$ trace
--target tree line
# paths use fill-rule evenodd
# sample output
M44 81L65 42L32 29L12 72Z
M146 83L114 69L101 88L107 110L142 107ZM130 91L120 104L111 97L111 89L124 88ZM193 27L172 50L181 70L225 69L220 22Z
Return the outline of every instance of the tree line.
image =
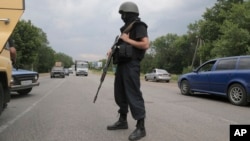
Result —
M171 73L176 74L184 73L190 71L201 64L210 59L221 57L243 55L250 55L250 0L217 0L214 6L206 9L202 16L202 19L189 24L187 33L182 35L178 35L174 33L168 33L155 39L156 40L150 42L150 47L141 63L141 72L145 73L150 71L154 68L160 68L165 69ZM28 67L32 67L39 72L47 72L53 66L55 61L62 61L64 65L69 67L74 63L71 57L63 53L56 53L49 45L46 35L41 29L36 27L29 21L22 20L18 24L13 34L14 39L17 47L18 57L17 59L18 63ZM105 63L105 59L103 59L102 62Z
M160 37L155 40L151 42L151 48L145 56L144 60L142 62L142 68L141 68L144 73L149 71L155 68L162 68L167 70L171 73L175 74L179 74L184 73L190 71L201 64L210 59L214 58L230 56L245 55L250 55L250 0L218 0L212 8L207 8L200 20L195 22L188 25L188 31L186 34L179 36L177 34L169 33Z
M50 45L49 47L49 42L47 39L46 33L44 33L42 29L39 28L32 24L30 20L26 21L24 20L20 20L22 21L19 21L12 35L12 39L14 40L14 44L16 48L17 52L17 66L20 68L36 71L40 73L45 72L49 72L54 65L56 61L59 61L63 63L64 67L69 67L73 64L73 60L72 57L71 57L66 54L61 52L56 52Z

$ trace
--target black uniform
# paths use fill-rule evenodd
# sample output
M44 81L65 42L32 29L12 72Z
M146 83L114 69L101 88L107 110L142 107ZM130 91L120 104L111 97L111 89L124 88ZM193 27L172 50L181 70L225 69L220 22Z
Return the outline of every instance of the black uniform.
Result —
M141 90L140 89L140 62L143 58L145 53L145 50L137 49L135 46L133 49L133 59L128 62L118 63L117 66L115 77L115 85L114 90L115 96L115 100L120 109L117 111L121 114L127 114L128 112L128 108L129 106L133 117L135 120L144 119L146 114L145 109L144 101ZM139 21L134 24L132 29L130 31L129 35L131 39L139 41L141 38L146 37L148 36L147 31L147 26L144 22ZM126 25L121 28L121 33L126 27Z

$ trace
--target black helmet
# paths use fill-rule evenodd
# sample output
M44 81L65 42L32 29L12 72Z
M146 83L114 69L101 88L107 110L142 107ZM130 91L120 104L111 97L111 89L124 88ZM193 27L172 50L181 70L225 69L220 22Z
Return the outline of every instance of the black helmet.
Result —
M135 13L139 15L139 11L137 5L135 3L131 2L125 2L121 4L119 10L119 12L120 14L124 12L128 12Z

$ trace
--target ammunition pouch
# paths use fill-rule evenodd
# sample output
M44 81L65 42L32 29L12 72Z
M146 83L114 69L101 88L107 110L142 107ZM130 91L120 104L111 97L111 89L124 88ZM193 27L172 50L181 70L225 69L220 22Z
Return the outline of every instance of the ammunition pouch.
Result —
M128 62L131 60L132 60L133 56L133 46L129 44L123 42L123 44L122 42L119 46L118 44L114 52L113 57L113 64L123 63Z

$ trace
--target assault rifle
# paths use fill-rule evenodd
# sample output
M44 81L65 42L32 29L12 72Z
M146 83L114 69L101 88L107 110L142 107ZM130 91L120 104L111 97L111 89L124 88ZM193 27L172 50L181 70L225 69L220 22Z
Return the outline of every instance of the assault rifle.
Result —
M119 43L120 38L119 34L118 36L116 36L114 43L111 48L111 52L108 57L107 60L107 61L103 69L103 72L101 76L99 87L98 87L96 95L95 95L93 103L95 103L95 102L97 99L97 97L103 82L105 78L106 74L108 70L108 68L110 64L113 57L114 51L115 53L117 46L118 41ZM137 21L133 21L133 22L129 24L127 28L122 32L124 33L129 33L129 32L133 26L133 24Z
M114 43L111 48L111 52L108 57L107 60L107 61L103 69L103 73L102 73L99 86L93 102L94 104L96 100L100 89L103 82L105 78L106 74L108 70L108 68L111 62L114 52L116 48L116 44L118 43L120 36L116 36Z

